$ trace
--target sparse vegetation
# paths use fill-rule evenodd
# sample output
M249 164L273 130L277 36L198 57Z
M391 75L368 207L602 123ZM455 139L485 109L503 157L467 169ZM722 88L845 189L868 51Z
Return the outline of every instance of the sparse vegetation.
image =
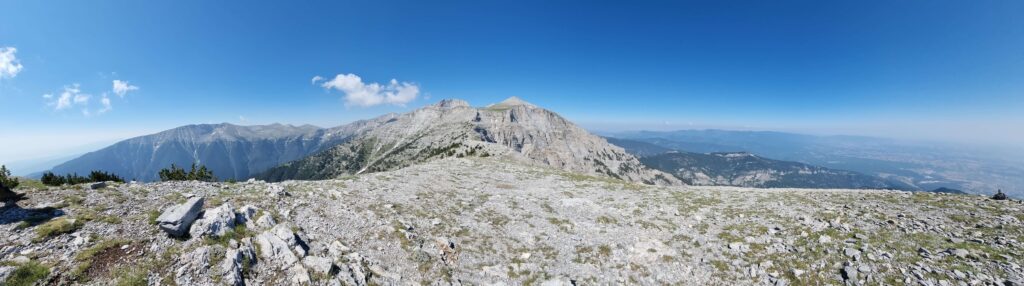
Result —
M28 286L35 285L40 281L47 277L50 273L50 269L47 267L36 261L30 261L28 262L17 266L17 267L4 282L4 285L15 286Z
M36 227L36 236L33 240L33 242L40 242L58 235L72 232L80 228L84 224L80 221L75 219L70 219L61 217L63 218L54 219Z

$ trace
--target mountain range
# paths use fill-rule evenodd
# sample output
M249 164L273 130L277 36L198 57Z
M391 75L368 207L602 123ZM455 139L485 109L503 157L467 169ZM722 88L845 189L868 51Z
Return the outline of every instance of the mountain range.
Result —
M193 163L206 165L220 179L244 179L272 167L304 157L345 141L360 130L374 127L388 116L372 120L365 120L334 128L324 129L309 125L295 126L278 124L257 126L241 126L229 124L208 124L183 126L154 134L128 139L55 166L51 171L58 174L78 173L85 174L92 170L102 170L114 173L125 178L143 181L156 181L158 171L173 164L186 167Z
M878 188L922 191L944 187L984 194L989 187L1013 191L1014 184L1023 185L1020 168L1009 167L997 170L964 152L954 153L903 145L890 140L849 136L815 136L785 133L711 130L687 130L667 132L644 131L594 135L553 112L514 97L498 103L476 108L461 100L449 99L402 114L389 114L330 128L276 124L255 126L224 124L189 125L122 141L63 163L50 170L58 174L76 173L83 174L96 170L111 172L127 179L155 181L159 170L173 165L186 166L195 163L205 165L221 180L265 179L269 181L325 179L357 174L392 170L447 157L494 156L557 168L566 171L648 184L669 185L683 184L758 187L852 188Z
M308 125L298 126L285 125L241 126L226 124L185 126L150 135L132 138L61 164L51 169L56 174L87 173L92 170L104 170L126 178L147 181L156 180L158 171L173 164L185 166L195 163L207 166L218 178L239 180L254 177L275 181L297 179L325 179L354 174L391 170L427 161L449 157L478 156L500 156L515 160L545 165L576 173L610 177L638 183L673 185L681 183L672 176L647 168L634 156L577 126L555 113L516 98L509 99L480 109L460 100L446 100L403 114L392 114L326 129Z

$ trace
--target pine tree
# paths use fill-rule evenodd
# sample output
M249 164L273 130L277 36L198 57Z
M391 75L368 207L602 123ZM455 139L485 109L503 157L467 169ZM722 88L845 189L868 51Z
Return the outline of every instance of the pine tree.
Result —
M169 169L161 169L158 174L162 181L186 181L190 180L211 182L216 180L216 179L212 172L206 166L193 163L189 171L187 173L184 169L180 168L173 164Z
M18 179L13 177L10 172L5 165L0 165L0 200L5 201L15 200L23 196L23 195L13 192L13 191L20 183Z

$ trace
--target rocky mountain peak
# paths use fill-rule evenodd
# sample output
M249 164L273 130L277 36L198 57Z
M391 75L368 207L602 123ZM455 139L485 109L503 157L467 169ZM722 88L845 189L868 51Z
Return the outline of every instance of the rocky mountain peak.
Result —
M520 106L533 107L537 106L530 103L515 96L512 96L498 103L487 106L490 108L508 108Z
M517 160L528 161L568 171L652 184L676 184L680 182L668 174L646 168L636 158L601 138L590 133L555 113L533 105L516 97L512 97L500 103L483 108L471 108L466 101L449 99L414 111L396 116L385 124L354 137L351 141L316 155L268 171L265 179L272 180L333 178L341 175L392 170L428 161L449 157L490 156L507 156Z
M433 106L435 106L443 109L461 107L470 107L469 103L463 100L457 99L444 99Z

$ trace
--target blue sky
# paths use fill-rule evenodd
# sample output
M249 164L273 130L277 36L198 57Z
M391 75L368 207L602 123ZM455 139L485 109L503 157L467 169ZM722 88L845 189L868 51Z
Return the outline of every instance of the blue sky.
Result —
M850 134L991 144L1024 145L1024 1L658 1L645 3L600 1L91 1L0 1L0 51L9 55L0 79L0 162L61 155L130 137L194 123L266 124L275 122L332 126L385 113L406 111L445 98L461 98L480 106L515 95L559 113L594 130L715 128L795 131L818 134ZM64 91L77 84L80 102L55 103ZM112 84L115 79L137 88L117 95ZM358 75L359 81L334 81L338 75ZM352 101L352 94L361 94L380 101ZM401 91L405 97L390 100L382 93ZM105 111L104 94L111 106Z

